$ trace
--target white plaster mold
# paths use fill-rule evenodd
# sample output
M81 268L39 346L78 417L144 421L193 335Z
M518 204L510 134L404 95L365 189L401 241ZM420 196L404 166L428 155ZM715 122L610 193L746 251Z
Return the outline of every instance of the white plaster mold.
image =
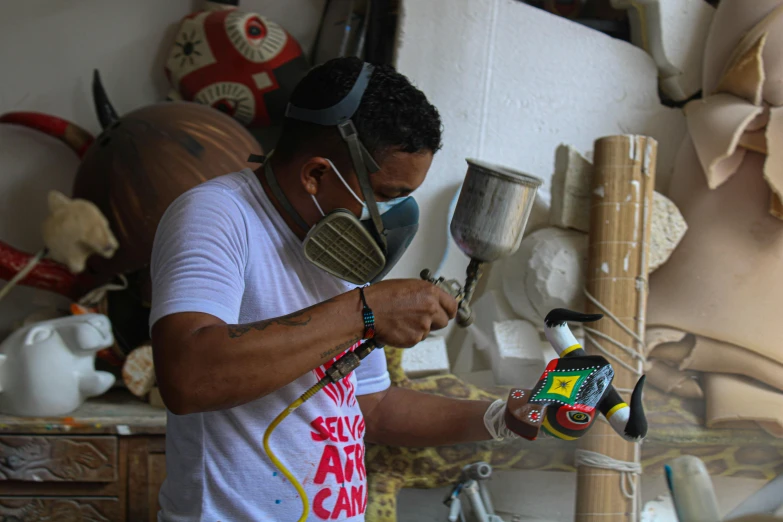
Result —
M542 325L544 317L552 308L567 308L581 311L584 307L583 289L585 282L585 271L587 263L587 235L579 231L550 227L538 231L525 238L516 254L503 262L502 273L504 295L517 315L538 325Z

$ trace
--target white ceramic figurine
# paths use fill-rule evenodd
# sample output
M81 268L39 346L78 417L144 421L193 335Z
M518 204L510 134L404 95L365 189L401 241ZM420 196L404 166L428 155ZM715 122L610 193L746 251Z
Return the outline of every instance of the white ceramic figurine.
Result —
M0 344L0 413L21 416L56 416L68 414L77 408L88 398L103 394L114 384L115 378L111 373L94 370L95 353L112 345L114 341L110 322L107 316L99 314L85 314L40 322L18 329Z

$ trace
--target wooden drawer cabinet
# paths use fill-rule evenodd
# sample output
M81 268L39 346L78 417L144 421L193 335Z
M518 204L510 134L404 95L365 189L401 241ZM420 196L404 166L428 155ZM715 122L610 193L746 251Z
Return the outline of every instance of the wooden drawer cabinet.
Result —
M21 522L56 521L67 522L86 521L93 522L113 522L117 520L126 520L123 516L120 500L110 498L73 498L65 497L47 498L25 497L0 497L0 520L6 521Z
M114 391L96 400L89 401L69 417L61 419L41 419L0 416L0 522L23 522L45 520L54 522L157 521L158 493L165 476L165 412L141 402L126 393Z
M158 493L165 477L165 442L163 437L147 437L143 438L135 438L128 440L128 521L145 520L156 521L159 508L158 499Z
M38 436L34 435L18 436L0 436L0 480L47 482L112 482L118 479L118 442L116 437L102 436Z

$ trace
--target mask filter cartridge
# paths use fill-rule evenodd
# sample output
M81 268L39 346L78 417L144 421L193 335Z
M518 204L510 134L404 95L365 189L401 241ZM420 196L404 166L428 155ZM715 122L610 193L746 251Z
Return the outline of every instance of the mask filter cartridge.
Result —
M306 258L315 265L333 275L356 285L360 285L373 280L386 266L386 258L383 252L370 233L350 211L338 209L326 215L308 232L303 245Z

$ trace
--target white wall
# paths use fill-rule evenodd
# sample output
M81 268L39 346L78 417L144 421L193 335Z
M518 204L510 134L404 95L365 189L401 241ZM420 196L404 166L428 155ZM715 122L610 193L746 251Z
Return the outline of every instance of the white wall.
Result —
M659 141L657 179L667 179L685 129L682 112L661 106L657 92L657 70L652 58L639 48L515 0L403 0L396 68L411 78L440 110L444 125L444 148L436 156L426 182L416 195L422 210L422 227L409 252L391 275L417 277L423 267L435 268L445 247L448 203L466 175L466 156L497 163L544 179L541 194L548 193L556 147L563 142L590 153L595 139L612 134L649 134ZM443 275L464 280L467 258L455 249L448 261ZM488 288L500 286L493 269Z
M93 69L98 68L112 101L120 113L161 100L169 90L163 71L163 63L180 19L204 4L195 0L70 0L66 1L25 0L16 2L5 1L0 7L0 114L10 111L38 111L63 117L97 134L99 126L92 107L90 88ZM39 227L46 214L46 193L53 188L69 194L78 163L73 152L56 140L15 126L0 125L0 238L15 247L32 252L42 247ZM325 0L243 0L239 7L262 14L281 24L309 51L313 42ZM17 286L0 305L0 334L13 322L38 306L60 301L53 294Z

